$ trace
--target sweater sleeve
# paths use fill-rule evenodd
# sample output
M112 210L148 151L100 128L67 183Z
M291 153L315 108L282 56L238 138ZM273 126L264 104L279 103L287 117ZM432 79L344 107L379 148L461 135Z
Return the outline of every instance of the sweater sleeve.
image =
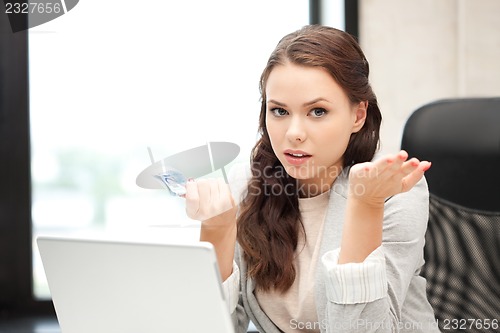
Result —
M432 319L427 302L416 302L425 296L425 282L416 295L414 290L408 295L409 285L415 279L422 279L417 275L423 262L423 246L428 217L428 192L426 182L423 178L411 191L393 196L385 202L382 245L373 252L363 263L338 265L338 249L325 253L322 259L325 275L325 288L327 303L325 309L326 318L322 325L322 332L400 332L401 328L411 327L411 332L435 332L428 325ZM404 314L403 303L412 304L411 313L425 313L410 318ZM420 322L426 319L428 323Z
M222 283L222 287L229 312L232 313L235 311L238 304L239 299L239 295L240 273L237 265L233 260L233 269L231 275Z
M248 317L246 313L242 304L241 296L240 279L240 271L237 262L233 261L233 271L231 275L222 283L222 287L224 294L235 330L236 333L242 333L247 332L249 321Z
M338 304L353 304L370 302L384 297L387 292L387 282L385 262L385 258L382 247L378 247L361 263L348 263L339 265L338 263L340 248L326 253L322 258L322 262L325 267L327 283L325 284L328 298L331 302Z

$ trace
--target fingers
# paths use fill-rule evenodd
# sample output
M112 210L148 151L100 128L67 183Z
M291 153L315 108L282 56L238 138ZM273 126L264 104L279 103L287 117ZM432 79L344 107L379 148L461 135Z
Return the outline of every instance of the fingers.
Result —
M378 176L386 176L387 178L392 177L396 175L405 176L420 168L422 170L425 172L430 166L429 162L425 161L421 162L416 158L412 158L408 161L408 153L402 149L399 153L392 155L387 155L375 162L374 167Z
M395 173L399 172L399 171L406 162L408 156L407 152L403 150L396 154L388 155L378 161L379 175L383 176L385 172L386 176L391 177Z
M186 212L189 217L196 220L203 221L207 220L223 213L233 208L234 203L228 184L225 183L223 179L202 179L195 181L188 181L186 184Z
M426 170L427 171L431 166L431 162L425 161L419 162L419 161L415 159L417 161L411 166L412 168L411 172L408 172L406 176L402 179L402 192L405 192L409 190L419 182L423 176Z
M397 178L401 177L401 192L405 192L409 190L418 183L423 176L425 172L431 167L431 163L427 161L420 161L416 158L412 158L406 161L408 154L404 151L400 151L396 157L396 161L392 167L393 168L388 168L395 174L392 176Z
M426 170L430 169L430 162L424 161L420 161L416 158L408 159L408 153L402 150L396 154L387 155L373 162L362 163L354 165L351 169L351 183L355 186L362 186L365 190L366 197L384 198L392 195L410 190L423 176Z
M185 196L186 202L186 212L188 216L189 217L193 219L197 216L199 210L199 206L200 202L198 188L197 184L193 181L192 180L188 180L186 184L186 192Z

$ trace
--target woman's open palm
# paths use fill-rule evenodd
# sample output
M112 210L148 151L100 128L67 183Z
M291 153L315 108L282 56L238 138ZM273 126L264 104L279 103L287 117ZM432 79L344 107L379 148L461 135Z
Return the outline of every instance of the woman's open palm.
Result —
M408 159L408 153L403 150L396 154L387 155L375 161L362 163L357 164L351 167L349 177L349 195L368 204L383 204L387 198L396 194L408 191L422 178L424 174L430 167L431 163L427 161L420 161L415 158Z

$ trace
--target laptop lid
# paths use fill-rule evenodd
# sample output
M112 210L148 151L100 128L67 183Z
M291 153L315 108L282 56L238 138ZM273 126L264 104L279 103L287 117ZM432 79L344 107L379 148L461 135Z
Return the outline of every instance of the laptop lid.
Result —
M220 276L214 250L211 244L202 242L193 244L170 244L108 240L95 240L58 237L38 237L37 242L57 316L62 333L113 333L200 332L229 333L234 332L228 308L223 295Z

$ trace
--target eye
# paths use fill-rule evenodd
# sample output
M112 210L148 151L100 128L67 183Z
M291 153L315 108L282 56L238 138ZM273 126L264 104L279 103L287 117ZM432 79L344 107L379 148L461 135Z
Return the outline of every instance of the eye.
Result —
M281 117L286 115L289 113L286 110L282 108L277 107L275 108L270 109L270 111L273 115L277 117Z
M315 108L310 111L310 115L317 118L325 116L328 112L328 111L323 108Z

